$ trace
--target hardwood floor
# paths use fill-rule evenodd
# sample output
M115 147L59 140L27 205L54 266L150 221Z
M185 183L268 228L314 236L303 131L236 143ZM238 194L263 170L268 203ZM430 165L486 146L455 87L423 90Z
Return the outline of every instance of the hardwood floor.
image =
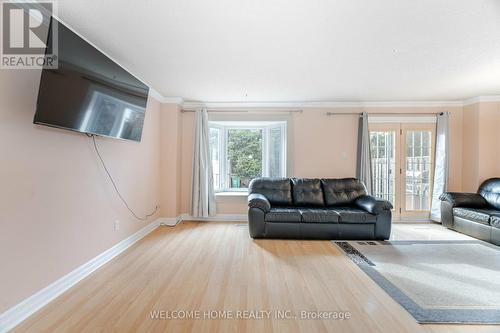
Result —
M17 327L14 332L269 332L487 332L500 332L500 326L434 325L421 325L352 263L329 241L252 240L248 235L247 225L239 223L207 223L185 222L175 227L160 227L124 253L61 296ZM467 237L445 229L438 225L422 224L404 225L396 224L393 233L393 239L454 239ZM153 310L164 311L161 315L174 315L170 311L180 311L176 315L206 316L205 311L223 311L219 315L236 316L238 310L271 311L271 319L151 319ZM319 311L348 311L352 317L348 320L274 319L276 313L300 316L302 310L312 314Z

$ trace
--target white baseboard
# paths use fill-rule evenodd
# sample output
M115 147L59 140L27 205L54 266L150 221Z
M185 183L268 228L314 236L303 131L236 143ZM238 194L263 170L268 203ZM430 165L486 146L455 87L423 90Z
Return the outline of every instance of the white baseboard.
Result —
M174 226L181 222L182 218L181 216L177 216L179 217L169 218L159 218L158 220L160 225L173 226Z
M216 216L204 218L194 217L188 214L182 214L180 217L182 221L196 221L217 222L225 222L229 221L240 222L247 222L248 218L247 214L217 214Z
M433 223L435 222L429 219L406 219L404 220L392 220L392 223L395 224L428 224Z
M109 249L51 284L0 315L0 333L7 332L19 324L37 311L73 286L86 277L121 253L151 232L159 226L163 219L159 218Z

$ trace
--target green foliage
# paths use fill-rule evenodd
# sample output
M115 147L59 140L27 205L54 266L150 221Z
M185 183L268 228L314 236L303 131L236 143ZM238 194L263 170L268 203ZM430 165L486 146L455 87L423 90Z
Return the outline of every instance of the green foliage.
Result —
M228 157L231 163L231 174L234 175L247 178L251 178L259 176L262 174L262 135L261 130L235 129L230 129L228 132Z

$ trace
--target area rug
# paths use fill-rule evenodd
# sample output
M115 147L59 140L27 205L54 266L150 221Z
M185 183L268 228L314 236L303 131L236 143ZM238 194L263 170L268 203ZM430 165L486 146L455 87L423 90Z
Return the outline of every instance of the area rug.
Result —
M333 241L338 247L363 271L386 292L403 307L420 323L496 324L500 324L500 248L485 242L472 240L448 241Z

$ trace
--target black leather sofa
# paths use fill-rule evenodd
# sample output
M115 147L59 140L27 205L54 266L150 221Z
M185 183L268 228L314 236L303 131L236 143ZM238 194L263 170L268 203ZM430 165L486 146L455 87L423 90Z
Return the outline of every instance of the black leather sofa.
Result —
M457 231L500 246L500 178L491 178L482 183L479 188L477 193L464 193L448 192L444 193L440 196L441 204L441 221L444 226Z
M354 178L338 179L257 178L251 181L249 186L248 207L249 230L251 238L282 238L305 239L339 239L384 240L389 238L391 230L391 212L392 206L388 201L380 200L366 194L366 187L362 182Z

